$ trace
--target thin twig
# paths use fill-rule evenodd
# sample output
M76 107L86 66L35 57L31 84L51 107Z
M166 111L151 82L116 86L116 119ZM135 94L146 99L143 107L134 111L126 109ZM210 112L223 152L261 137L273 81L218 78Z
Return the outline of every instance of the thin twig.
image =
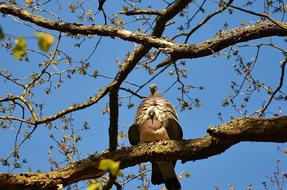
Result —
M251 71L252 71L257 61L259 56L260 48L262 46L258 45L257 48L257 50L255 58L252 66L249 72L250 76L251 75ZM246 74L237 92L232 98L233 99L235 99L239 94L244 85L246 80L247 80L248 74Z
M20 86L25 89L26 88L24 84L19 83L17 80L10 78L10 77L3 74L1 73L3 72L0 72L0 76L1 76L6 79L14 83L19 86Z
M18 139L19 134L22 128L23 122L20 122L20 124L18 130L17 130L15 139L14 144L14 150L16 150ZM20 108L21 106L22 114L22 119L26 118L25 117L25 110L24 106L16 102L15 102Z
M284 60L280 62L281 72L280 81L277 87L273 92L270 97L268 101L262 110L260 110L260 114L259 117L261 117L265 114L264 113L272 101L277 92L282 88L284 80L285 72L285 68L287 61L287 57L285 54L285 58Z
M162 15L162 11L153 10L149 10L135 9L137 10L122 11L119 12L119 14L124 14L128 16L131 15L156 15L160 16Z
M61 39L61 31L60 34L59 34L55 49L54 50L51 57L50 58L48 62L49 63L46 63L44 68L42 70L40 74L39 74L27 85L26 86L27 89L31 87L33 87L37 80L38 81L46 71L47 68L52 64L53 64L54 59L58 51L59 44ZM24 92L23 94L25 94Z
M190 23L197 15L202 9L203 11L203 7L206 2L206 0L204 0L198 8L197 10L193 15L188 21L187 23Z
M32 130L31 132L26 135L25 136L23 140L18 144L17 145L14 149L5 160L7 160L16 152L17 152L21 145L28 139L29 139L36 129L37 127L37 125L35 125Z
M229 2L228 3L224 3L220 9L210 14L204 19L195 27L188 33L184 43L187 43L191 35L207 22L212 18L218 14L223 12L227 7L231 5L231 3L235 0L229 0Z
M96 44L96 45L93 50L90 54L85 60L84 62L87 62L94 54L100 43L102 39L102 36L100 36Z
M136 91L137 94L144 86L145 86L152 81L163 72L171 65L166 65L166 66L151 78L147 81L145 82L141 85L140 86Z
M143 170L136 175L135 175L132 177L122 182L121 185L123 185L127 184L131 181L138 178L139 177L148 172L152 170L148 169L144 169L146 170Z
M261 14L263 13L259 13L249 10L243 9L243 8L231 5L229 6L233 8L241 11L247 13L258 16L263 17L267 19L276 25L282 28L283 29L287 30L287 26L286 25L282 23L277 21L274 19L269 15L265 13Z
M147 96L142 96L135 92L130 89L122 87L119 88L119 89L127 92L130 93L135 96L141 99L147 98L145 97Z

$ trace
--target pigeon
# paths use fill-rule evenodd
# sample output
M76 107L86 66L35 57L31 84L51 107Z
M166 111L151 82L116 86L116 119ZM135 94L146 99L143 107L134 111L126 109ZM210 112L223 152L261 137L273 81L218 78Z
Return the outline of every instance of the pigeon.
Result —
M150 87L150 95L142 101L137 110L136 113L135 123L129 128L128 135L129 141L131 145L136 145L141 143L145 143L162 140L182 140L183 136L182 128L181 128L175 108L170 102L162 97L156 85L152 84ZM152 161L152 167L151 182L155 185L164 184L168 190L180 190L181 186L179 182L174 169L176 162L176 160L172 161Z

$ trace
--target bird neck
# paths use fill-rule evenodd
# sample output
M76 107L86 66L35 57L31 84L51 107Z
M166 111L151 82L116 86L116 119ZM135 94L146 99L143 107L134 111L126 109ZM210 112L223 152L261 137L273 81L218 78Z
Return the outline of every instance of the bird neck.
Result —
M156 91L149 96L151 97L161 97L160 93L157 91Z

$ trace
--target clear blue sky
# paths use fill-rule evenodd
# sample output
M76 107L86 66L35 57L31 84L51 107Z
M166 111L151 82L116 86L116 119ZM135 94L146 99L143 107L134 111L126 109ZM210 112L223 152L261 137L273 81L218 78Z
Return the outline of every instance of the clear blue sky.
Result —
M244 189L251 183L256 190L263 189L262 182L266 180L265 175L272 176L278 159L282 160L282 168L286 170L287 158L277 149L277 145L284 150L287 144L265 143L255 143L245 142L233 146L222 154L203 160L182 164L178 162L177 173L184 171L191 171L191 178L181 180L183 189L215 189L216 184L222 189L228 189L230 184L234 184L236 189ZM185 139L199 138L207 134L206 131L209 126L220 125L221 121L217 117L217 112L222 112L225 123L230 121L230 116L243 117L230 108L222 108L222 102L230 92L230 81L243 81L242 77L236 75L232 66L235 62L233 58L229 60L221 56L210 56L202 58L187 60L188 77L182 81L198 86L204 86L204 91L192 90L190 95L194 98L198 97L202 103L201 108L194 108L190 111L178 112ZM53 114L75 103L83 102L98 92L98 88L103 87L111 80L100 78L93 78L76 74L69 80L64 73L62 87L57 89L53 85L51 94L47 95L42 91L50 84L45 84L34 90L36 103L45 102L43 116ZM90 154L101 151L108 148L108 114L103 115L102 111L106 106L107 98L103 98L99 103L84 110L73 113L74 121L73 126L79 130L85 121L89 122L90 130L78 132L82 138L78 146L81 154L79 158L85 158ZM117 59L122 61L127 53L133 50L135 44L118 39L104 37L99 47L89 61L91 65L90 74L95 68L103 75L114 77L118 70ZM54 144L49 137L50 132L59 137L62 135L61 130L50 130L40 125L31 138L20 148L20 154L30 162L14 172L22 172L27 171L27 166L31 166L33 171L49 171L48 156L47 149ZM283 58L282 53L263 46L253 73L256 78L263 81L268 85L275 88L279 80L279 63ZM189 43L196 43L214 36L217 31L222 28L224 23L228 22L231 28L238 27L240 22L246 22L254 25L259 18L242 13L236 12L232 15L223 14L213 19L205 26L192 36ZM44 60L42 56L29 52L30 62L17 61L1 47L0 52L0 70L7 69L16 77L21 78L32 72L39 72L38 64ZM37 50L37 41L33 37L34 29L14 21L11 17L0 17L0 23L5 33L14 36L22 35L27 38L28 48ZM74 47L75 40L64 37L59 48L72 56L75 61L83 60L89 56L98 40L98 35L84 41L80 48ZM127 109L128 98L120 98L123 105L120 109L119 122L119 131L127 132L128 127L133 123L136 109L141 100L133 96L132 101L136 104L133 108ZM15 135L15 130L9 129L0 129L0 158L6 157L13 150ZM255 93L248 105L249 115L260 109L262 103L268 96L263 93ZM142 69L135 69L126 80L141 85L150 78L149 74ZM65 7L59 11L56 2L44 8L55 12L65 21L77 22L74 17ZM174 78L165 73L152 82L158 84L160 91L166 90L173 82ZM3 97L6 93L19 94L21 91L10 83L3 83L1 77L0 86L0 97ZM163 95L178 108L177 99L179 83ZM245 48L241 51L245 61L251 60L255 56L256 48ZM74 62L70 65L62 61L59 65L49 68L52 72L78 66L78 62ZM117 1L112 3L107 2L110 6L105 6L108 15L121 9L121 4ZM270 107L270 111L277 111L280 105L283 111L282 115L286 114L287 105L274 102ZM208 13L218 8L209 0L204 10ZM137 179L125 186L125 189L135 189L140 184ZM175 26L170 26L164 35L170 36L176 32ZM138 166L124 170L124 174L138 170ZM102 18L99 13L95 20L95 24L102 24ZM279 38L272 39L283 47L287 45ZM97 5L90 3L84 6L96 11ZM253 10L262 11L261 3L256 3ZM57 35L56 31L49 31L31 24L35 28ZM133 31L137 27L133 24L129 24L125 29ZM142 96L148 94L148 86L139 92ZM200 14L192 23L194 25L204 17ZM121 139L119 142L129 146L127 139ZM0 172L6 172L7 168L0 165ZM75 1L61 1L63 6ZM158 189L163 186L151 186L150 189ZM125 87L137 89L127 84L122 84ZM125 91L120 93L122 97L128 95ZM160 9L162 4L158 4L154 9ZM191 10L196 10L196 6L191 5ZM260 39L268 43L271 39ZM57 156L59 162L63 157ZM286 83L282 90L286 90ZM141 6L145 9L145 3ZM253 44L260 41L252 41ZM88 21L83 24L90 24ZM57 81L57 76L53 79ZM54 18L46 14L50 18Z

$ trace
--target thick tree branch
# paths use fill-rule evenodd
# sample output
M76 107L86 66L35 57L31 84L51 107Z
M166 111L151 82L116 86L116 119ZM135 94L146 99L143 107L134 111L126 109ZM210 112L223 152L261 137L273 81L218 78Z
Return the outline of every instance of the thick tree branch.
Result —
M133 32L112 26L102 25L97 25L85 26L81 24L73 23L69 23L61 21L57 21L51 20L18 7L12 5L8 5L0 1L0 12L4 14L9 14L42 27L49 29L73 34L92 35L118 37L124 40L132 41L141 44L148 44L153 46L158 45L162 46L171 45L174 43L162 40L152 36L137 32ZM171 14L168 12L163 15ZM166 19L167 16L161 16ZM165 44L160 44L163 42ZM184 0L178 1L180 2Z
M233 29L229 31L220 33L215 37L197 44L186 45L176 44L173 46L165 48L162 48L163 51L171 55L171 60L174 61L179 59L190 58L196 58L211 55L220 51L228 47L239 43L266 37L275 36L287 36L287 30L284 29L270 22L259 22L257 24L242 28ZM157 66L157 68L163 67L171 62L167 60ZM280 24L287 26L285 22Z
M99 25L85 26L80 24L70 23L66 23L62 21L54 21L35 14L14 6L5 4L0 2L0 11L4 14L10 14L18 17L22 19L48 29L65 32L73 34L94 35L117 37L122 39L157 48L162 48L167 53L171 54L174 59L193 58L210 55L227 47L238 43L270 36L286 36L287 32L285 28L287 27L286 23L279 22L276 21L277 25L273 23L263 22L243 28L234 29L226 32L221 33L213 39L210 39L196 45L192 45L178 44L165 40L159 38L165 26L166 22L172 18L189 3L192 1L182 0L180 1L176 1L173 5L162 12L162 15L158 17L157 21L161 20L154 29L153 33L149 35L137 32L133 32L121 29L111 26L103 26ZM281 27L278 26L279 23Z
M144 162L156 160L171 160L178 159L184 162L188 161L204 159L222 153L233 145L243 141L264 142L287 142L287 116L269 119L257 118L250 118L236 119L226 124L224 124L218 127L210 127L208 130L209 135L196 139L181 141L163 141L144 144L128 148L124 148L115 152L105 152L99 155L93 155L83 160L74 163L70 165L51 172L16 174L0 174L0 189L4 189L8 187L11 189L22 189L26 188L37 189L54 189L58 186L64 185L65 186L82 180L100 177L106 173L98 169L99 161L103 159L111 159L121 161L121 168L123 169Z

